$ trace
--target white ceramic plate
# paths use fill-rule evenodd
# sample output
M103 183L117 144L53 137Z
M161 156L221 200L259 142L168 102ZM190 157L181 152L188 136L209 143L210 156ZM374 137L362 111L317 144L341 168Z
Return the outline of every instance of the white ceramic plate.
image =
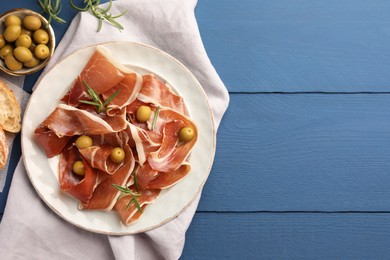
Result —
M96 46L92 46L75 52L60 62L44 76L33 93L27 106L23 121L22 132L22 149L24 162L30 179L34 187L42 199L54 212L67 221L81 228L94 232L115 235L133 234L146 231L164 224L182 212L198 194L207 179L213 161L215 150L215 130L212 114L205 94L200 84L187 68L167 53L152 47L136 43L126 42L114 42L104 44L112 53L113 57L124 64L130 65L140 71L153 73L164 80L178 92L184 99L192 118L198 126L199 138L192 151L190 161L192 165L192 169L188 176L176 185L162 192L154 204L148 206L140 220L133 225L127 226L120 223L119 216L116 212L88 211L78 210L78 201L60 190L58 179L56 160L48 159L34 137L34 130L49 114L56 106L61 98L69 89L73 81L83 68L94 51Z

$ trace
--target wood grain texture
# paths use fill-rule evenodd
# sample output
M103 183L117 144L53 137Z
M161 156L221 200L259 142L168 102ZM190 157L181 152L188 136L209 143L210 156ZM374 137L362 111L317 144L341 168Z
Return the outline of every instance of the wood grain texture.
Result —
M181 259L386 259L390 253L388 242L390 238L390 214L384 214L266 214L246 213L234 214L197 213L187 233L187 238Z
M231 103L219 129L216 156L212 171L204 189L199 209L203 211L359 211L386 211L390 209L390 95L366 94L329 95L321 94L288 95L284 94L232 94Z
M345 1L331 0L277 0L273 1L263 0L258 1L246 0L241 1L227 0L222 3L218 1L199 1L196 12L202 37L211 60L230 91L264 91L268 92L327 91L333 92L344 91L348 92L365 91L390 91L389 77L390 59L390 2L386 0L358 1L350 0Z

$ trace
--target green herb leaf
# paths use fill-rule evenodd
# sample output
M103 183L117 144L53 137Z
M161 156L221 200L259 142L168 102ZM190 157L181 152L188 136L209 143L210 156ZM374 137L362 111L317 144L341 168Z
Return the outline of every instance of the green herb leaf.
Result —
M87 6L83 8L79 7L74 4L72 0L69 0L69 2L72 8L74 8L76 10L81 12L86 11L88 10L88 6Z
M112 14L108 13L110 10L112 6L112 0L109 1L105 9L99 7L100 3L100 0L84 0L85 7L80 7L75 5L72 0L70 0L70 4L72 8L81 12L90 10L90 11L98 20L98 26L97 30L98 32L102 29L103 21L105 20L111 24L113 26L117 28L118 28L120 32L123 28L123 26L116 21L115 20L126 13L126 11L123 12L118 15L114 16Z
M134 184L136 188L136 191L139 192L138 182L137 177L137 171L134 171Z
M98 107L100 105L95 102L86 100L81 100L78 102L82 103L96 106Z
M42 10L42 14L43 13L48 15L48 27L52 20L54 20L59 23L65 23L67 22L63 19L59 17L59 15L62 9L62 5L61 0L38 0L38 4L39 4Z
M109 103L119 94L120 90L121 89L118 90L106 100L103 104L103 106L105 106Z
M128 194L130 190L131 193L131 190L126 187L123 187L116 184L112 184L113 187L124 193Z
M132 199L136 206L138 210L138 211L142 213L143 212L141 207L138 201L134 195L133 198L134 199Z
M141 207L137 199L137 197L141 195L140 193L136 193L132 191L127 187L123 187L116 184L112 184L112 186L122 192L122 193L118 198L118 200L123 197L126 196L131 195L133 196L131 200L129 202L126 207L126 211L130 206L132 202L133 203L135 204L137 209L142 213L143 212Z
M155 127L159 113L160 109L160 107L157 107L156 111L155 111L152 125L151 129L152 131L156 128Z
M89 94L92 98L94 101L99 103L101 102L99 97L98 95L88 83L84 80L82 81L83 83L87 88L87 90Z
M99 96L87 82L83 80L83 84L86 86L88 94L90 95L93 101L85 100L81 100L78 102L96 106L97 112L100 113L106 110L106 106L119 94L120 90L117 91L112 95L103 103L100 98Z
M134 199L134 195L133 197L129 202L126 207L126 210L128 210L130 206Z

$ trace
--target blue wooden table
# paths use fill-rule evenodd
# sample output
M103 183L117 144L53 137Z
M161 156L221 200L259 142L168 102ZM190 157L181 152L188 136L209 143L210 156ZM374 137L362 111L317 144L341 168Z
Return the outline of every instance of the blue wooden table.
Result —
M187 235L182 259L327 258L349 259L354 258L373 259L388 258L390 254L390 20L390 2L386 0L281 0L267 1L199 0L196 13L203 41L210 58L230 92L231 103L219 129L216 158L212 171L203 191L201 202ZM16 0L0 4L0 13L17 6L40 10L34 0ZM70 21L76 13L65 4L61 14ZM39 75L27 76L24 88L29 91ZM68 26L53 24L59 41ZM8 188L0 195L1 213L5 204ZM13 155L14 163L20 150L16 148Z

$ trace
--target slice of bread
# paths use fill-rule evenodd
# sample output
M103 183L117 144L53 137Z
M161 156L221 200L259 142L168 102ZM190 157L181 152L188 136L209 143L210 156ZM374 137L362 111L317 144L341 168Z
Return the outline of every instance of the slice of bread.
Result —
M9 151L8 146L6 139L6 137L4 132L1 127L0 130L0 170L4 168L5 164L6 164Z
M9 132L16 133L20 131L21 127L21 109L19 104L12 90L9 89L4 82L0 81L0 126L5 130Z

